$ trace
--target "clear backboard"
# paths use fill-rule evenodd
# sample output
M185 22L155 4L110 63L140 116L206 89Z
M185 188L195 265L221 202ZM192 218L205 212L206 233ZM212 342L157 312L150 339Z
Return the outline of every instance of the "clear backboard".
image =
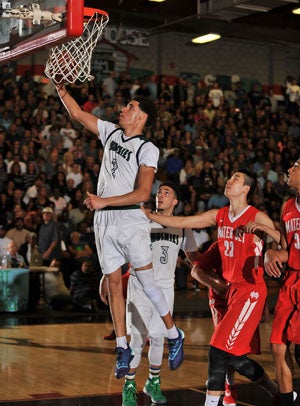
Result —
M83 30L84 8L84 0L36 0L36 2L29 0L15 0L7 1L0 0L0 64L4 64L40 50L50 48L57 44L65 42L82 34Z

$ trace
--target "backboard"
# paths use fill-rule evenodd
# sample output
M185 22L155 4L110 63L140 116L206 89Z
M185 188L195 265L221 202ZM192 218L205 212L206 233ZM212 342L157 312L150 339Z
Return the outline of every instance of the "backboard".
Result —
M4 64L40 50L50 48L57 44L65 42L82 34L83 28L84 0L34 0L12 0L8 1L0 0L0 64Z

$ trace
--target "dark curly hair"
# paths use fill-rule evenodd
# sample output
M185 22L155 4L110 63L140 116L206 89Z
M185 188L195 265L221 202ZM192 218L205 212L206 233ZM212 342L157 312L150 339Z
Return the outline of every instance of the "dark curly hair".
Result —
M150 127L155 124L155 123L157 119L157 109L153 101L146 97L142 96L137 96L133 99L138 102L141 110L148 115L148 117L146 123L146 127Z

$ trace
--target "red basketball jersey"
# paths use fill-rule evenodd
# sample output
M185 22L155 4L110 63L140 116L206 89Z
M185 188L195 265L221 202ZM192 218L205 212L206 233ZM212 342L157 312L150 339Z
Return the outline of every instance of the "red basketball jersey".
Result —
M263 258L262 254L263 246L263 239L254 240L254 235L244 231L245 227L249 222L254 221L258 210L252 206L248 206L237 216L233 218L229 212L229 205L218 210L217 216L218 234L218 244L220 253L222 258L223 276L227 281L234 284L245 283L254 284L263 282Z
M286 235L286 239L288 247L289 256L288 263L289 268L293 270L300 270L300 206L295 198L290 198L285 204L283 208L282 215L282 219L284 223Z

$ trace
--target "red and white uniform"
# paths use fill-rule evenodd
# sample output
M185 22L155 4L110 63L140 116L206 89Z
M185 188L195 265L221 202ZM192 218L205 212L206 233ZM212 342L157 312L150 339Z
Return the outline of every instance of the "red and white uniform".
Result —
M210 344L215 347L237 356L247 354L251 352L251 340L260 322L264 307L267 295L267 290L263 276L263 258L262 253L263 245L263 241L253 234L245 233L244 228L250 222L255 220L258 210L252 206L247 206L237 217L231 217L228 206L218 210L217 214L218 236L218 246L222 261L222 277L230 283L227 299L227 309L221 321L218 323L212 336Z
M285 235L287 243L287 249L289 253L288 267L283 276L283 284L281 287L275 309L274 317L270 342L274 344L284 344L288 341L300 344L300 256L300 206L295 198L290 198L284 205L282 212L282 221L285 227Z
M212 319L215 327L220 323L227 310L227 297L222 297L211 288L209 288L209 304L212 316ZM201 268L206 269L213 269L218 275L223 276L222 271L222 263L217 241L209 247L209 248L206 252L202 254L201 259ZM252 339L251 344L250 353L256 355L260 354L260 337L259 326L258 326Z

